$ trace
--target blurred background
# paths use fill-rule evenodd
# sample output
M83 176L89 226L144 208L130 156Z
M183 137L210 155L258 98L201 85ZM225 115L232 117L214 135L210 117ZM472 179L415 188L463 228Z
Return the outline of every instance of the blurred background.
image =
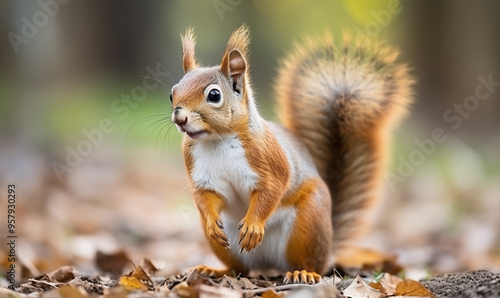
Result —
M0 1L0 190L1 222L0 273L9 265L7 246L3 244L7 234L7 184L16 184L16 204L17 264L23 268L23 276L50 271L62 265L74 265L83 272L92 272L96 253L125 251L133 261L147 256L166 272L175 274L197 264L219 264L206 245L188 187L180 146L181 136L170 123L169 89L183 76L180 34L192 25L198 38L197 58L204 65L219 64L228 36L244 22L252 29L251 70L260 111L267 119L274 119L273 81L280 60L296 41L307 35L319 35L328 30L338 42L345 30L383 41L400 49L400 60L409 64L416 80L415 93L416 101L409 116L395 133L383 199L373 217L371 230L361 242L364 246L397 255L404 267L433 273L482 268L500 272L500 85L500 35L500 1L487 0L469 1L354 0L309 2L296 0L262 1L223 0L199 1L97 1L60 0L18 1ZM437 129L443 136L433 140Z

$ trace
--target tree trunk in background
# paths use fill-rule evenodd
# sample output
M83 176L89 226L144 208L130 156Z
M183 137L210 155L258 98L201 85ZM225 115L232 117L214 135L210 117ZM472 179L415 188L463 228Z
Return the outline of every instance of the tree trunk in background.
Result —
M500 3L496 1L483 0L475 1L414 1L407 4L408 10L404 17L409 18L408 32L404 32L406 41L402 50L403 54L413 56L414 63L413 68L418 83L417 98L414 113L427 120L418 122L425 123L431 128L450 125L443 120L443 113L457 103L462 104L464 99L470 95L474 95L476 87L479 83L478 76L486 77L492 73L494 81L500 81ZM478 138L485 139L483 134L488 133L497 137L500 124L498 113L500 109L500 87L488 99L480 102L478 110L471 112L470 117L464 120L457 134L473 139Z

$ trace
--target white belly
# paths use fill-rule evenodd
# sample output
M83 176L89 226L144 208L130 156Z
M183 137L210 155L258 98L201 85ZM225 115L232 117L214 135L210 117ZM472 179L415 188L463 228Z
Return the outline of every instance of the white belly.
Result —
M191 180L199 187L212 190L223 196L227 207L221 213L225 232L228 236L232 252L249 270L256 269L273 268L285 271L289 269L285 256L289 235L295 220L295 210L291 207L279 209L266 221L265 234L262 244L249 253L239 253L240 249L238 242L239 232L236 228L247 212L250 196L255 189L259 178L247 162L244 149L240 140L235 137L215 141L199 142L194 145L192 151L194 163Z

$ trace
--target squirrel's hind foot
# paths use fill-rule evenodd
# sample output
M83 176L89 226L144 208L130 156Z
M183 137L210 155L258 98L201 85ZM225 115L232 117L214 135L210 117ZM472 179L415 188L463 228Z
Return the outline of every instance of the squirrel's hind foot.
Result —
M320 275L315 272L309 272L305 270L299 271L300 270L296 270L293 272L287 272L283 281L285 284L289 284L293 283L298 284L298 283L309 284L315 284L321 282L322 278Z

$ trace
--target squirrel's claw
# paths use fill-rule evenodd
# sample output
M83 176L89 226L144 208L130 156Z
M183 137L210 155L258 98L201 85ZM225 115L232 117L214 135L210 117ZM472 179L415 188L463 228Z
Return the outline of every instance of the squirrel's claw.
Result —
M241 247L240 252L241 253L245 251L247 253L254 249L256 246L262 242L264 235L264 225L256 223L249 224L244 220L242 220L239 225L238 228L240 231L238 244Z
M288 284L292 283L297 284L299 283L304 284L315 284L321 282L322 278L320 275L314 272L309 272L305 270L301 271L297 270L292 273L293 272L287 272L285 277L283 281L283 283Z
M223 230L223 226L222 222L219 220L215 222L215 225L207 225L207 231L206 231L208 236L219 245L226 249L230 249L230 244L227 236L224 232Z

